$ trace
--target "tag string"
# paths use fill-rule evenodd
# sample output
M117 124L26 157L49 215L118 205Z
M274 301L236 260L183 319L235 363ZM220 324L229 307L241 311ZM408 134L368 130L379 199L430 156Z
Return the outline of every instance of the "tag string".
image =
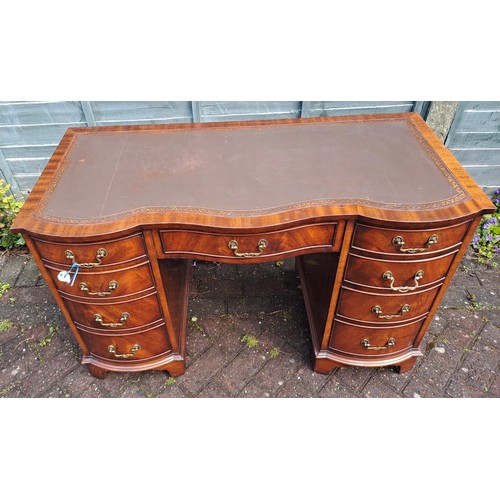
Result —
M80 266L79 266L78 262L74 262L67 273L70 274L74 267L75 269L72 281L71 280L70 286L73 286L74 283L78 273L79 269Z

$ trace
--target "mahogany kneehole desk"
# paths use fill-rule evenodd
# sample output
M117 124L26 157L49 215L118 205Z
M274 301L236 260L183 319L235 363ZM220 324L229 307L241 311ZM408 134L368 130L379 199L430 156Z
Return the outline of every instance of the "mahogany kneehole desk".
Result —
M421 354L417 348L483 214L495 211L493 204L417 114L404 114L247 122L81 128L68 130L15 221L13 230L21 233L83 351L83 359L94 376L104 377L109 370L127 372L161 369L176 377L184 373L188 295L192 259L229 263L257 263L295 257L303 292L315 354L314 370L326 374L339 365L373 367L393 365L406 372ZM79 267L73 286L57 278L77 261Z

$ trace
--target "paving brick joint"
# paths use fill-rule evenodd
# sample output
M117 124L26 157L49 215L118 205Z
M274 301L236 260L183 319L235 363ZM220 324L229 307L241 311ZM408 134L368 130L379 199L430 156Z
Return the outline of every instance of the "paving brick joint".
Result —
M110 372L104 380L93 378L81 363L81 351L30 254L5 254L0 256L0 284L7 284L0 299L0 398L310 398L496 398L500 396L500 269L478 263L469 248L420 346L423 355L410 372L400 375L391 367L370 369L354 367L338 368L327 376L312 372L312 348L300 285L295 273L293 260L259 265L228 265L197 261L193 271L188 316L187 351L187 371L182 377L172 378L166 372L156 371L127 374Z

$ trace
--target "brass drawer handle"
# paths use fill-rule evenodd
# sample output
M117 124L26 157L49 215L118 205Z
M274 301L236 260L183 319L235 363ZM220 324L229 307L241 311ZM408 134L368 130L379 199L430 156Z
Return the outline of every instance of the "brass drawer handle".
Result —
M100 326L113 327L111 328L117 327L124 326L126 321L130 318L130 317L129 313L125 312L123 312L118 323L104 323L102 317L99 313L94 315L94 320L99 323L102 325Z
M421 248L403 248L405 244L404 240L402 236L397 236L392 239L392 244L397 247L399 247L399 252L410 253L414 253L423 252L430 249L430 247L438 242L438 237L435 233L428 238L428 239L425 247Z
M96 255L96 262L88 263L78 263L79 267L90 268L99 266L102 264L101 259L107 256L107 250L103 248L101 248L97 250ZM75 261L75 257L74 253L70 250L66 250L65 253L66 258L70 260L74 265Z
M390 319L397 318L402 316L410 311L410 305L406 304L401 307L401 312L397 314L392 314L386 315L382 314L382 310L381 306L377 305L373 306L371 310L374 314L376 314L379 319Z
M268 243L265 239L261 239L258 243L257 247L260 252L250 253L242 253L238 252L238 244L236 240L231 240L228 244L228 248L233 251L234 255L238 257L244 257L246 258L251 257L255 257L260 256L268 245Z
M87 283L83 282L82 281L79 285L80 290L84 291L87 295L92 296L105 296L109 295L115 290L118 288L118 282L114 280L113 280L109 282L107 291L102 291L94 292L90 291L89 287L88 287Z
M423 278L424 274L423 270L420 270L415 273L413 280L414 279L415 286L409 287L411 286L406 286L394 287L395 279L391 271L387 271L382 275L382 279L387 281L391 280L390 286L391 290L392 290L404 293L410 291L417 289L419 285L418 281Z
M396 340L393 338L389 338L385 346L371 346L369 340L370 339L364 339L361 341L361 345L367 349L370 350L384 350L394 346L396 344Z
M142 347L138 344L134 344L131 349L130 353L122 354L120 354L116 353L116 349L115 346L111 345L108 346L108 351L113 354L116 358L129 358L135 356L135 355L141 348Z

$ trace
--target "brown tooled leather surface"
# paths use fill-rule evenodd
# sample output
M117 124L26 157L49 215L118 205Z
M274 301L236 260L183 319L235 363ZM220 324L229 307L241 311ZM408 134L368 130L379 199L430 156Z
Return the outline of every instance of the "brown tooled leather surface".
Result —
M44 206L41 216L82 219L104 218L148 207L179 207L239 213L244 212L255 213L326 200L360 201L376 205L396 204L419 207L455 197L462 191L445 166L434 154L410 122L402 119L304 123L230 128L184 129L166 132L158 130L148 132L126 131L81 133L76 138L62 166L51 194Z

